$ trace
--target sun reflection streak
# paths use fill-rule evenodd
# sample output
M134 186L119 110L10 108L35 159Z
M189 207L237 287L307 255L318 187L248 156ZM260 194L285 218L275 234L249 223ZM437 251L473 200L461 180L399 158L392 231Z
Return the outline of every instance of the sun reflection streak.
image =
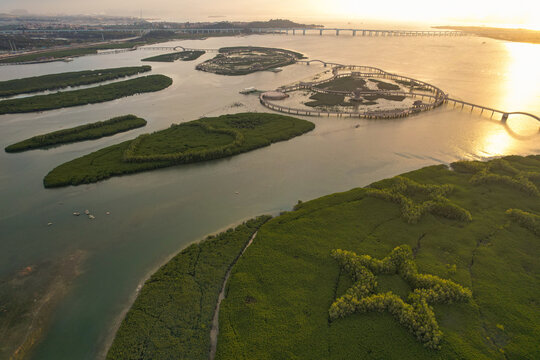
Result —
M509 151L513 144L515 140L502 128L497 128L491 132L486 134L482 141L478 150L483 153L488 157L500 156L509 154Z
M533 44L510 42L504 43L509 55L509 61L505 77L503 96L501 103L504 105L503 109L507 111L524 111L534 113L540 113L540 68L538 65L538 59L540 59L540 46Z

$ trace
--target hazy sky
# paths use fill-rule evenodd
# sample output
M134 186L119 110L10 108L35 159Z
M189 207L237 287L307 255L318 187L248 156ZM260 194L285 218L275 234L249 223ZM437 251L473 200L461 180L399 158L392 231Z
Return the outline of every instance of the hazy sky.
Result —
M89 1L75 0L0 0L0 12L8 12L18 9L24 9L31 13L66 14L98 14L138 16L142 9L143 17L151 17L172 20L180 20L205 21L210 16L225 16L228 20L283 18L318 21L342 19L352 21L379 19L383 20L420 21L432 23L446 23L463 21L492 23L513 24L536 28L540 29L540 0L407 0L282 0L152 0L93 0Z

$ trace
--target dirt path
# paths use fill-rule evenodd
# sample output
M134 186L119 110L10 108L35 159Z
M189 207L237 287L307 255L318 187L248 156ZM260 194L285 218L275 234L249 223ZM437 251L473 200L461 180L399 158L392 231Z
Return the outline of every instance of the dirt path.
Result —
M216 355L217 345L217 340L219 332L219 315L220 307L221 303L225 296L225 291L227 284L229 278L233 267L236 262L243 255L247 249L253 242L258 232L255 232L250 239L246 246L245 246L237 260L231 264L231 265L225 276L223 283L222 288L218 297L218 301L216 307L212 322L212 326L210 334L210 350L209 359L214 360Z

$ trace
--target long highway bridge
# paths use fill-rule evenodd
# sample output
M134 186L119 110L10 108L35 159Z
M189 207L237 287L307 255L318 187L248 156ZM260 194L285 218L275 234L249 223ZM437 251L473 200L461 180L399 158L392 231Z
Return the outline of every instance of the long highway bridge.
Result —
M267 34L280 34L293 35L300 34L304 35L311 34L318 34L322 36L325 33L335 34L337 36L344 33L350 34L354 36L415 36L465 36L469 34L459 31L438 31L400 30L368 29L342 28L307 28L299 27L297 28L253 28L247 29L235 28L209 29L201 28L174 28L168 29L122 28L112 28L100 29L96 28L84 29L23 29L1 30L0 34L64 33L91 32L105 33L108 32L123 32L140 34L144 34L153 31L163 31L190 34L237 34L244 33Z

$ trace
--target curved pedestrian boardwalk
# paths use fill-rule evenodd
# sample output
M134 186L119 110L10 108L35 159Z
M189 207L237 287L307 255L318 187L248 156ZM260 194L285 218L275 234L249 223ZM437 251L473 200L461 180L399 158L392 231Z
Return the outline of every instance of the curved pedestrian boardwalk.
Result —
M309 65L313 63L321 63L324 67L332 66L333 76L325 80L310 82L300 82L293 85L281 87L275 90L285 93L301 90L309 90L316 93L333 94L337 95L350 96L353 92L323 89L317 87L343 77L376 78L387 79L402 82L408 82L417 84L430 93L412 91L408 92L402 91L359 91L356 95L404 96L423 100L427 98L430 102L417 105L404 109L381 110L347 111L320 109L304 109L281 105L265 98L264 93L259 96L260 103L270 109L289 114L310 116L327 117L333 116L338 117L363 118L368 119L384 119L405 117L422 112L431 110L446 103L462 109L466 107L471 111L479 110L481 115L490 114L492 118L498 115L501 122L506 123L510 115L521 115L530 117L535 120L540 121L540 117L530 113L520 111L510 112L495 109L484 106L450 98L448 94L436 86L420 80L397 74L387 72L379 68L360 65L344 65L325 61L318 59L298 60L297 63ZM345 73L342 71L350 71Z

